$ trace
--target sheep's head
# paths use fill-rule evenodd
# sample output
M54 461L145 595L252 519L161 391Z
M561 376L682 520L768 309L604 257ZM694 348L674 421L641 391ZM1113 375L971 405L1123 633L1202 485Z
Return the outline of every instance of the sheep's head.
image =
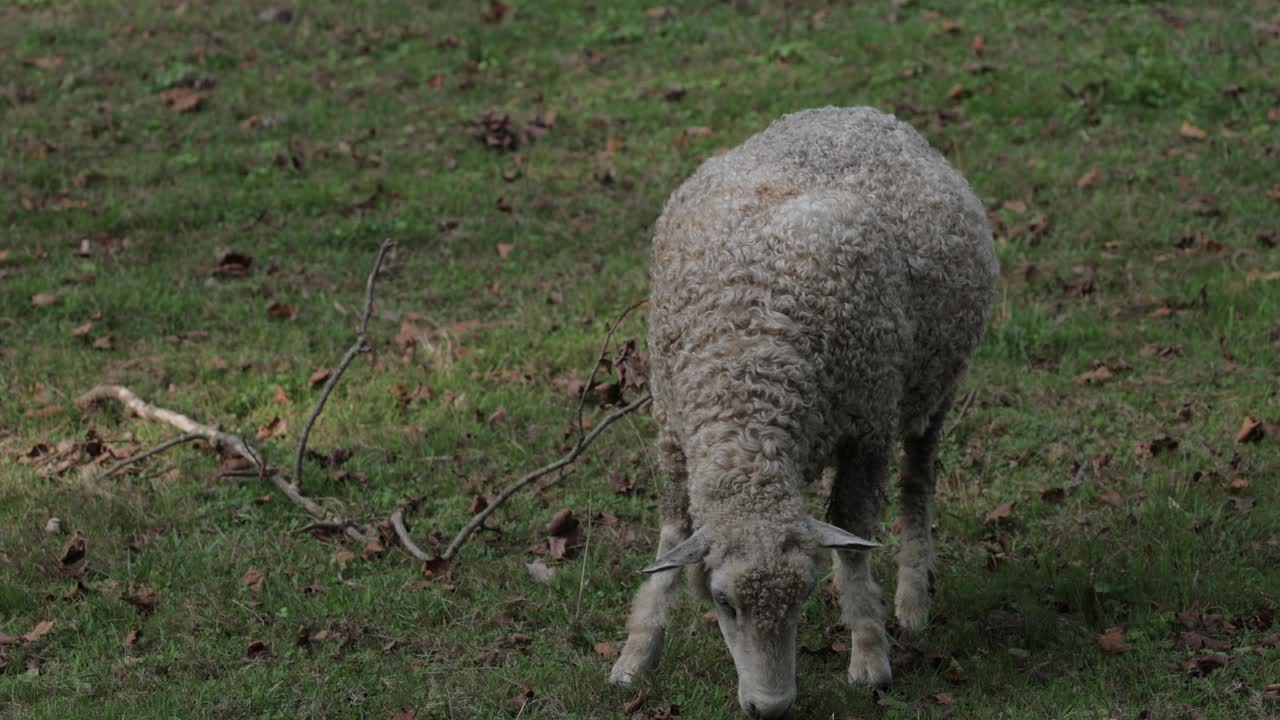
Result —
M797 628L803 604L816 585L817 571L814 555L818 548L867 549L878 545L834 526L808 517L804 523L780 534L773 528L742 526L717 532L702 528L642 571L648 573L665 571L701 562L718 619L718 624L736 667L739 681L738 696L740 705L752 718L776 718L787 714L796 696L795 665Z

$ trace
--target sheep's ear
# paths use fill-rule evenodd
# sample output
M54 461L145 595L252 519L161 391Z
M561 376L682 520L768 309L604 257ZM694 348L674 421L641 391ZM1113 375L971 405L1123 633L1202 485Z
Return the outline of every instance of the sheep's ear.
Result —
M646 575L700 562L705 558L709 550L709 544L701 528L683 542L673 548L653 563L640 571Z
M826 548L847 549L867 549L879 547L879 543L862 538L838 527L811 517L809 523L819 546Z

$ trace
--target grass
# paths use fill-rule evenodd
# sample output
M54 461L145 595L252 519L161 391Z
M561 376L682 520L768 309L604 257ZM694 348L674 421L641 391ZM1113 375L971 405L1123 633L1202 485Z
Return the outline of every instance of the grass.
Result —
M308 518L258 483L211 479L218 462L199 446L180 447L92 490L79 445L61 474L25 457L37 444L84 443L91 430L116 449L159 443L172 431L109 411L82 413L72 399L99 381L117 381L160 404L249 435L278 415L288 430L260 443L274 463L286 464L316 392L306 380L348 345L374 248L386 236L400 243L380 286L373 353L352 367L311 438L317 452L348 449L365 483L309 463L307 489L371 520L408 497L426 496L414 533L431 548L463 524L472 498L555 456L573 406L566 383L584 376L610 318L645 292L649 229L668 193L703 160L789 111L822 104L868 104L896 112L948 153L992 210L1005 277L995 318L969 383L978 398L948 439L939 501L940 587L932 628L895 650L895 690L881 701L844 685L835 610L815 597L801 634L799 716L817 718L1264 718L1280 714L1264 687L1280 679L1280 653L1265 614L1277 604L1280 298L1277 202L1280 90L1272 73L1280 46L1274 5L1007 2L705 3L648 13L641 3L521 2L502 23L483 23L478 3L306 2L287 24L263 19L245 3L19 1L0 7L0 526L0 633L17 637L52 619L45 638L0 647L0 715L6 718L227 717L473 717L618 717L631 694L610 688L596 643L620 643L625 607L656 541L650 419L615 426L565 480L515 498L442 580L399 553L335 563L341 542L296 532ZM691 606L676 614L663 667L646 683L641 717L715 718L735 715L734 672L716 630ZM491 107L521 126L542 110L559 113L547 135L511 154L485 148L465 127ZM1196 604L1217 621L1201 631L1230 643L1229 663L1198 678L1183 669L1198 653L1174 646L1179 614ZM558 508L619 519L591 526L589 545L564 562L531 554ZM87 537L87 559L68 567L58 562L66 537L43 531L50 516ZM208 94L194 113L171 112L159 95L177 83ZM214 276L223 249L254 257L247 279ZM423 332L408 363L394 340L406 317ZM1246 414L1272 427L1259 443L1234 442ZM1127 652L1104 654L1094 638L1122 624ZM558 570L549 585L534 582L523 565L540 558ZM638 496L619 496L605 479L611 471L634 479ZM891 596L893 533L876 569ZM1100 385L1074 381L1099 362L1114 372ZM157 594L152 611L126 602L144 586ZM266 573L260 594L241 582L250 568ZM269 318L271 303L292 304L296 319ZM526 686L535 693L521 712L507 704ZM1012 499L1010 517L986 523L990 510ZM396 389L422 385L424 396L400 403ZM621 334L644 337L642 313Z

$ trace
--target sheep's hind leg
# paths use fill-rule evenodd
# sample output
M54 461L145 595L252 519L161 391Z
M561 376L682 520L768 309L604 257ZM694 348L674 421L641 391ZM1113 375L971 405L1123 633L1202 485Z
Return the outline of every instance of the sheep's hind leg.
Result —
M934 553L931 533L932 515L931 503L935 488L937 456L946 412L945 407L932 416L928 426L922 435L904 439L904 459L901 469L899 515L904 530L898 557L897 586L895 596L895 615L902 626L911 631L921 630L927 625L931 598L934 588Z
M609 683L621 686L630 685L636 677L654 668L660 660L670 611L675 602L676 586L680 573L673 570L653 573L643 583L632 602L632 610L627 623L628 637L621 652L610 673ZM659 437L660 456L666 480L665 495L661 508L662 523L657 554L659 558L689 537L691 531L688 513L687 481L683 453L671 438Z
M840 601L842 621L851 631L851 656L847 675L850 683L882 689L887 687L891 679L888 639L884 627L884 608L880 590L871 573L870 551L835 551L835 582ZM837 450L837 473L831 497L830 514L832 523L865 538L874 539L880 524L880 504L889 463L888 447L871 447L846 441Z

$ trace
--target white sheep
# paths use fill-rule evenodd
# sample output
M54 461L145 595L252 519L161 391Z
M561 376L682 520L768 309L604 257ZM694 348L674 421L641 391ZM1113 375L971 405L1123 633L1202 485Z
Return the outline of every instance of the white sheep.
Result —
M623 686L658 662L675 586L674 568L690 565L692 586L714 599L718 623L738 671L740 704L753 718L785 715L795 700L795 641L801 606L817 582L816 549L832 547L843 623L851 630L849 682L883 688L891 677L880 590L870 573L869 552L880 524L880 504L897 438L906 446L899 503L903 526L896 594L896 618L910 630L926 625L932 580L931 501L942 423L986 327L999 271L984 207L965 180L909 126L872 108L824 108L787 115L733 150L709 160L673 194L655 228L649 339L661 462L666 481L658 555L633 603L626 644L609 678ZM835 470L827 524L808 515L800 488L831 465Z

